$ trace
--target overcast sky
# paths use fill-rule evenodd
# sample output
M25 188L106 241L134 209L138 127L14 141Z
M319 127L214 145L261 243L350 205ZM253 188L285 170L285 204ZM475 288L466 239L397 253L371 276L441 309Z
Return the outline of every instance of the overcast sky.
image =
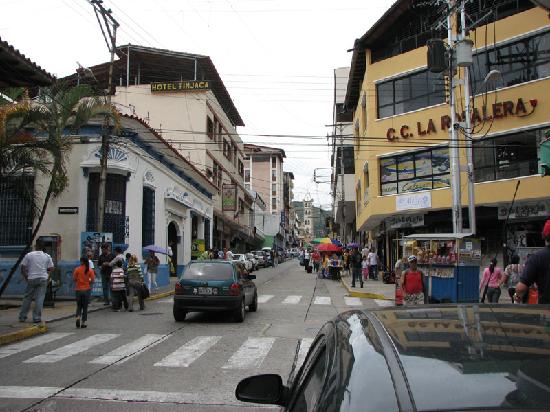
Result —
M330 167L330 156L325 135L330 131L325 125L332 124L333 83L333 68L350 66L351 54L347 50L353 47L354 40L363 35L390 6L393 0L149 0L104 0L120 24L117 46L129 43L207 55L211 57L246 125L237 129L245 142L280 147L286 151L285 169L295 174L295 200L301 200L308 191L316 203L330 208L329 184L313 184L313 169ZM74 73L78 62L85 66L91 66L108 60L109 54L91 6L87 0L1 0L0 38L8 42L45 69L59 77ZM269 138L256 135L282 134L296 136L291 138ZM317 172L329 177L328 169ZM311 139L298 136L316 136Z

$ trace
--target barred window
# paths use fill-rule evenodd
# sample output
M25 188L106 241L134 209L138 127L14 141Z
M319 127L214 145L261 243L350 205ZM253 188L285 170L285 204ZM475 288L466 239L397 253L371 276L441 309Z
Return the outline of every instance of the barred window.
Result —
M33 203L34 195L34 176L32 175L5 177L0 185L0 228L0 246L22 246L28 243L32 231L34 216L34 207Z
M144 186L143 190L142 213L142 246L144 247L155 243L155 194L155 190Z

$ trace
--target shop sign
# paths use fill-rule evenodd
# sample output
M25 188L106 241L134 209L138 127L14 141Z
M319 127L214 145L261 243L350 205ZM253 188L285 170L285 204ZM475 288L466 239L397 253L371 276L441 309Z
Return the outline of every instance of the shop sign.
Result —
M431 208L431 192L427 192L425 193L417 193L413 194L401 195L396 197L396 211L411 210L420 209Z
M237 211L237 184L223 184L222 189L222 211Z
M530 99L526 101L519 97L516 102L511 101L497 102L488 107L485 105L480 108L473 108L471 115L471 122L472 126L512 116L521 117L529 116L533 113L538 104L538 99ZM432 118L425 122L417 122L415 126L403 125L398 129L390 127L387 131L386 136L389 141L394 141L401 138L405 139L417 136L422 136L434 134L438 132L437 127L442 131L450 130L451 126L451 119L449 115L442 115L438 126ZM456 113L456 121L461 122L465 120L465 113L460 114Z
M510 205L503 206L499 206L498 211L498 219L501 220L506 220L509 212L510 212L509 219L527 218L542 217L546 217L550 215L550 201L537 201L539 202L521 203L513 205L510 211Z
M189 200L187 192L181 192L174 188L168 188L165 194L165 198L172 199L188 207L193 207L193 203Z
M79 212L79 207L58 207L58 214L78 214Z
M392 229L396 229L414 227L424 226L424 215L396 215L386 219L386 224L388 228Z
M180 92L200 90L206 90L210 89L210 81L175 81L173 82L161 82L151 83L151 92Z

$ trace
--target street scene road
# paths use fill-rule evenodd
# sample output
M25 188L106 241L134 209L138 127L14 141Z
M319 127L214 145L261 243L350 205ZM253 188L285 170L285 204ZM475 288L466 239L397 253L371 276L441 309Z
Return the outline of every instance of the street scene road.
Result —
M227 411L256 410L255 406L241 403L234 398L234 391L238 381L246 376L263 373L277 373L286 378L290 372L296 351L302 361L313 338L322 324L341 312L355 308L378 307L374 300L349 297L340 282L322 279L305 272L296 259L256 272L260 306L256 313L247 312L243 324L235 323L230 314L190 313L185 322L176 323L172 317L172 297L149 302L145 311L115 313L108 309L90 314L88 329L75 329L74 318L49 324L47 333L12 345L0 347L0 396L2 400L0 410L69 411L100 409L104 411L145 410Z

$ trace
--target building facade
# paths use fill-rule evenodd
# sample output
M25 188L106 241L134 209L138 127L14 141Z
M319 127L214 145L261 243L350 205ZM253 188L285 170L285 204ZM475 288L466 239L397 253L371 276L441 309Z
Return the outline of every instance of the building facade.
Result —
M550 62L545 56L550 50L550 26L547 12L528 1L467 2L466 13L475 26L469 28L469 38L474 43L473 64L469 70L473 98L469 105L473 130L464 130L465 103L463 84L455 88L458 125L451 125L448 97L449 78L444 74L427 71L427 39L447 39L446 30L438 24L445 12L431 5L399 0L355 44L345 103L347 109L353 111L356 155L355 173L356 181L357 229L364 233L365 240L377 248L386 265L394 264L402 236L413 233L452 233L452 201L449 133L452 126L459 128L459 156L462 187L461 201L465 228L470 227L466 207L468 203L465 139L471 139L473 146L473 171L477 236L481 238L484 263L494 255L505 264L510 253L519 253L522 248L541 246L541 226L550 214L550 178L541 174L539 168L540 151L550 124L547 94L550 90ZM495 82L487 81L498 70L502 77ZM464 68L459 68L455 79L464 79Z
M253 248L255 241L253 230L253 199L244 185L244 145L237 132L237 127L245 125L211 59L206 56L140 46L128 45L118 47L116 52L119 59L115 62L114 71L115 85L112 91L112 101L121 112L139 117L155 130L203 174L208 177L217 190L213 197L214 207L212 226L212 237L206 246L221 249L225 247L241 252ZM89 69L95 76L91 80L85 71L69 77L74 82L98 82L104 85L107 79L108 64L102 64Z
M344 110L344 103L349 74L349 67L334 69L334 94L335 98L333 110L332 135L330 140L331 158L331 187L333 210L332 218L333 222L332 232L345 244L356 240L357 236L355 220L355 163L354 142L352 122L352 113Z

